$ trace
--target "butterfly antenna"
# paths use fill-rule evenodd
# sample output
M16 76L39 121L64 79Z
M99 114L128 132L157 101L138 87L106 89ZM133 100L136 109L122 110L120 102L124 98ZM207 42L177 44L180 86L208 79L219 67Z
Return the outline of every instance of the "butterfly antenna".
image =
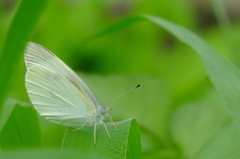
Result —
M130 92L141 86L141 84L138 84L138 85L132 88L119 96L115 98L106 104L107 105L108 105L118 99Z

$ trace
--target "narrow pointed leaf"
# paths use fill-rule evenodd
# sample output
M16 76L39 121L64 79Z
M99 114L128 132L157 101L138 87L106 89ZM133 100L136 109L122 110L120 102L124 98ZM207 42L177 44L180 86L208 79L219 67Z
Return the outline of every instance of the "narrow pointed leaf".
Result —
M108 159L107 157L103 156L94 157L92 154L88 154L84 152L68 151L63 151L52 149L41 149L31 150L32 149L28 150L14 151L0 152L0 158L3 159L25 159L29 158L40 159Z
M3 128L0 134L0 144L1 148L5 150L23 148L27 148L40 147L41 145L40 128L38 120L38 115L34 109L32 108L34 107L26 106L20 106L18 103L14 108L13 113L12 111L11 115Z
M47 2L47 0L21 0L15 15L12 20L11 24L9 27L8 33L6 39L2 52L0 54L0 91L1 89L0 96L0 112L10 87L10 85L13 79L13 71L16 71L18 66L18 61L23 54L23 52L25 48L26 43L28 42L31 35L39 19L44 7Z
M230 121L223 126L203 147L192 159L230 159L228 158L235 159L233 158L237 159L234 156L239 152L240 146L240 142L239 131L234 122Z
M2 130L10 116L14 108L17 103L16 101L12 100L7 100L5 104L4 103L2 111L0 111L0 134Z
M203 61L210 78L215 87L220 94L225 103L226 107L229 109L230 113L236 122L240 130L240 97L239 99L240 93L240 86L239 82L240 78L240 72L236 65L235 65L222 56L206 43L199 37L190 31L182 27L161 18L152 16L144 15L145 18L151 21L164 28L170 32L180 40L188 45L194 49L199 54Z

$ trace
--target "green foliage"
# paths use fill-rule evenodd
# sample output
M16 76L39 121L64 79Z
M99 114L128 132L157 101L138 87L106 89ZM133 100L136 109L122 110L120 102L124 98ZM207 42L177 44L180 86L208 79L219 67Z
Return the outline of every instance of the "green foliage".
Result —
M187 44L197 51L201 57L205 65L209 75L210 79L220 94L231 114L240 128L240 116L238 115L240 112L240 108L237 106L240 105L240 99L237 97L240 93L240 87L239 82L240 76L240 72L236 65L230 62L220 55L213 49L202 40L198 37L189 31L181 27L167 21L163 19L151 16L143 16L168 30L178 38L178 39Z
M233 23L233 28L226 14L225 6L219 1L212 1L213 6L224 34L222 35L218 25L203 29L198 27L198 16L186 1L180 3L173 0L158 1L97 1L93 0L85 1L50 1L45 9L47 1L36 0L38 1L22 0L16 10L4 10L4 3L0 2L0 32L7 36L0 40L2 49L0 63L0 158L61 158L124 158L201 159L235 159L239 158L240 139L239 135L240 117L239 101L240 87L239 83L240 75L239 68L232 62L223 56L230 57L235 63L239 63L238 52L239 48L236 44L240 36L239 23ZM76 70L93 91L101 104L106 103L140 82L143 86L111 104L111 115L119 130L115 130L111 123L106 123L112 139L109 139L102 124L97 126L97 146L93 145L93 127L85 127L79 131L74 131L61 125L54 124L39 116L31 105L18 101L29 101L24 86L25 67L22 58L25 46L28 41L33 41L41 44L50 49L71 67ZM16 12L5 34L5 29L9 20L9 12ZM201 38L194 33L190 29L200 34ZM5 101L9 93L9 98L14 99Z
M7 151L9 152L0 153L0 157L6 159L15 159L17 155L18 158L29 158L42 159L42 158L46 159L50 159L54 158L63 159L69 158L73 159L86 158L91 159L95 159L97 158L90 154L85 154L83 151L82 153L74 151L66 151L62 152L58 150L52 149L45 149L33 150L29 149L31 150L24 150L11 152ZM97 159L108 159L107 157L103 156L98 156Z
M6 150L16 149L23 148L37 148L41 147L41 140L40 129L39 125L36 111L32 107L28 106L24 107L19 105L19 104L12 103L12 105L7 105L7 107L11 107L15 106L12 112L0 134L0 141L1 149Z
M16 102L11 100L7 100L6 104L4 104L4 109L3 107L2 111L0 111L1 114L0 115L1 118L0 123L0 132L1 132L6 123L9 118L10 114L11 116L12 110L13 110L16 103Z
M137 158L137 159L141 158L141 146L139 129L137 124L134 119L130 119L119 122L116 122L117 130L116 130L111 123L106 124L107 127L112 139L109 138L103 125L98 125L97 128L97 136L96 134L97 142L94 146L93 135L93 127L87 127L87 126L76 132L71 130L73 128L69 128L66 133L63 141L62 150L71 149L80 150L78 151L87 152L90 154L94 154L96 156L103 155L110 158L119 158L117 159L126 158Z
M235 154L238 153L240 146L239 141L240 143L239 132L239 131L234 123L235 122L230 122L225 125L212 137L210 141L206 143L202 149L198 152L194 158L199 159L206 159L217 158L221 159L230 158L230 157L234 158ZM228 137L231 136L231 138Z
M26 45L35 27L44 7L47 1L45 0L34 1L28 0L23 0L20 4L15 15L9 28L8 32L3 49L1 53L0 66L0 91L1 89L0 98L0 111L2 107L8 92L9 92L10 87L14 73L14 72L18 67L18 62L22 55Z

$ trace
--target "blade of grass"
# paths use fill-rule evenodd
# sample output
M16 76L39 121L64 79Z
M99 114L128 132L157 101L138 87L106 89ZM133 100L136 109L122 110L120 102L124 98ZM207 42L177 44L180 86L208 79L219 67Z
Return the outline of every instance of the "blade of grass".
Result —
M211 2L213 10L215 13L217 19L220 25L220 26L225 33L226 31L226 36L228 36L227 34L231 33L230 32L230 30L232 30L230 21L228 17L227 12L225 7L226 7L224 3L226 2L223 1L213 0L209 1ZM230 38L232 37L227 37ZM230 40L229 38L228 40Z
M129 119L116 123L118 129L116 130L111 123L106 123L107 127L112 139L109 138L102 124L98 125L97 130L97 143L94 147L93 134L93 127L86 126L77 132L71 131L71 128L68 129L65 135L62 148L63 150L74 149L80 151L86 152L92 154L96 157L99 155L103 155L111 158L122 159L122 158L137 159L141 158L141 148L140 135L138 125L135 119Z
M236 122L240 130L240 99L239 97L240 93L240 86L239 82L240 78L240 72L236 65L229 61L218 53L211 47L199 37L190 31L180 26L173 23L162 18L149 15L142 15L140 16L135 16L127 19L127 24L125 20L118 22L92 37L98 38L102 36L110 34L115 32L137 22L141 20L147 20L156 24L161 27L162 27L178 38L178 39L192 48L197 52L202 59L208 73L211 81L214 85L217 90L220 94L224 102L230 113ZM126 23L125 25L122 23ZM93 40L95 39L90 39Z
M0 152L0 158L3 159L34 159L73 159L95 159L97 158L93 156L95 155L85 153L85 152L66 151L63 152L59 150L51 149L40 149L36 150L28 150L14 151ZM97 159L109 159L109 158L101 156L98 156Z
M240 86L239 82L240 78L240 71L235 65L219 54L211 47L200 38L196 35L190 31L182 27L161 18L147 15L143 15L143 17L153 22L167 30L179 39L179 40L193 48L199 54L203 61L210 78L210 79L221 96L226 106L230 112L237 124L239 129L240 129L240 100L239 96L240 94Z
M20 105L24 106L28 106L31 104L20 102L22 101L18 101L13 99L8 99L4 105L3 111L0 111L0 134L2 130L5 125L11 114L14 109L14 108L17 104Z
M13 110L15 105L16 105L16 102L11 100L7 100L6 104L4 104L4 108L2 110L4 111L0 111L0 134L2 130L11 114Z
M190 31L184 28L166 20L161 18L149 15L141 15L142 19L144 19L154 23L168 31L184 43L188 45L194 49L202 59L208 73L210 79L213 84L220 95L224 103L233 119L233 126L232 124L233 130L235 125L239 126L238 127L235 135L239 134L240 124L240 97L239 99L240 91L240 86L239 82L240 78L240 72L238 68L233 63L229 61L218 53L204 41L196 35ZM212 146L203 147L203 151L198 153L199 156L212 156L209 158L218 158L219 155L217 153L211 153L216 151L216 145L224 145L226 140L220 137L216 141L213 137L211 144ZM237 153L236 146L231 149L231 145L228 150L224 151L225 150L220 150L224 156L229 156L233 155ZM117 31L113 29L110 27L103 31L103 33L113 33ZM118 28L115 26L123 22L119 22L114 24L114 28ZM105 34L98 33L98 35L104 36ZM136 23L133 20L132 23ZM114 30L114 32L111 32L111 30ZM98 38L101 36L95 36ZM227 131L232 131L227 129ZM238 154L235 155L238 156Z
M112 25L108 28L93 35L89 37L88 37L82 41L82 45L84 45L89 42L96 39L106 35L112 34L121 30L137 22L139 22L143 20L143 18L138 16L132 16L134 17L129 17L118 22Z
M236 57L240 56L239 55L239 52L236 52L236 48L235 50L237 44L235 42L234 37L232 33L233 27L232 29L231 23L228 16L226 9L225 1L213 0L210 1L212 5L211 5L218 21L220 27L225 37L227 43L225 44L229 45L230 50L232 53L232 60L235 61Z
M7 121L0 134L0 141L1 149L6 150L14 149L19 148L36 148L41 147L41 142L40 127L38 119L38 115L34 109L32 108L34 107L26 106L22 106L18 104L17 103L12 112L11 115Z
M236 126L234 122L230 121L228 121L203 147L202 148L194 157L191 158L196 159L228 159L232 156L238 152L239 152L240 146L240 142L239 131Z
M48 1L46 0L21 0L18 8L9 28L8 32L3 49L1 53L0 64L0 91L1 89L0 96L0 112L1 110L4 102L6 98L8 92L10 88L11 83L13 79L13 73L16 69L17 71L18 61L21 56L22 56L25 46L29 39L39 19L43 9Z

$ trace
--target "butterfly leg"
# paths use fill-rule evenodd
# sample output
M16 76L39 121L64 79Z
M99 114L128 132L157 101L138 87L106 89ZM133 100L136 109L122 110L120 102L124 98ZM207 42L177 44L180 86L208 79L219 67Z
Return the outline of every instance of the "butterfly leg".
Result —
M104 122L99 122L102 124L103 124L107 133L109 138L112 139L110 135Z
M117 126L113 121L111 116L109 114L108 119L112 124L116 130L118 130L116 126Z
M74 130L70 130L73 131L77 131L81 129L86 125L88 121L86 121L81 127Z

